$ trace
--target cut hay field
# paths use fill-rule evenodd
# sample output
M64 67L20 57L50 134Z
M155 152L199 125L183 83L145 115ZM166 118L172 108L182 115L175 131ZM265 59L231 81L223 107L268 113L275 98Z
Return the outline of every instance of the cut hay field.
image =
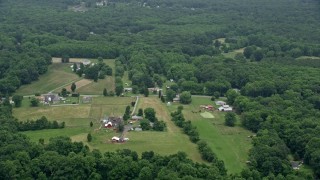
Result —
M56 88L72 82L77 80L80 78L75 74L73 73L69 66L69 64L53 63L55 64L50 65L48 69L48 72L43 75L40 76L38 81L35 81L30 84L21 86L17 91L16 94L25 95L32 95L36 93L47 93L52 90Z
M246 167L246 162L248 158L248 152L251 147L251 139L247 137L253 133L247 130L246 130L240 126L240 122L238 121L235 127L228 127L224 125L224 113L219 111L209 112L213 114L214 118L205 118L200 115L200 105L205 105L214 104L209 98L201 97L192 97L192 103L189 105L184 105L183 113L186 119L192 121L192 124L196 126L199 131L200 139L205 140L216 154L219 159L223 160L228 171L228 173L238 173ZM167 108L171 111L175 111L179 104L173 104ZM201 113L205 112L201 109Z
M77 87L76 91L80 93L81 94L87 94L98 95L102 95L104 87L105 88L106 88L108 92L113 91L114 91L115 87L114 69L115 67L114 60L110 59L106 59L105 61L104 59L104 63L110 66L113 70L113 76L106 76L106 78L104 79L98 79L98 82L92 82L87 84L80 87ZM89 59L93 62L95 63L98 61L95 59ZM72 58L78 61L80 61L83 59L80 59Z
M103 89L106 88L108 92L113 91L114 91L115 85L114 81L114 77L108 76L107 75L105 79L99 79L98 82L92 82L85 85L76 89L76 92L78 92L81 94L99 95L102 95L103 93Z

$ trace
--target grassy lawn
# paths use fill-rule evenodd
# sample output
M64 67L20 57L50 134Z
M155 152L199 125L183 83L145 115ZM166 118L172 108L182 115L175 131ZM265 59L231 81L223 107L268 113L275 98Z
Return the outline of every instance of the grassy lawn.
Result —
M244 49L245 48L241 48L241 49L234 50L227 53L223 53L223 55L227 58L235 58L235 55L238 53L243 53Z
M81 94L99 95L102 95L103 93L103 89L106 88L108 92L113 91L114 91L115 85L114 81L114 77L108 76L106 76L105 79L98 79L97 83L92 81L92 82L81 87L76 89L76 92L78 92Z
M52 90L58 87L62 86L78 79L80 78L74 73L72 71L70 68L70 64L67 64L55 63L51 65L50 65L47 73L43 75L40 76L38 81L32 82L31 84L25 85L22 86L18 89L16 94L25 95L32 95L36 93L47 93Z
M242 169L246 167L246 163L248 156L248 150L252 147L251 143L251 139L246 136L252 135L252 133L246 130L240 126L240 122L238 121L236 127L228 127L224 125L224 113L216 111L211 112L214 118L203 118L200 114L205 111L200 109L200 105L212 105L215 103L211 101L210 102L210 98L198 97L193 97L191 105L184 105L183 114L187 120L191 120L193 125L194 125L198 128L201 139L206 141L216 154L218 158L224 161L227 169L229 173L239 173ZM173 104L167 108L171 111L175 111L180 104ZM198 113L192 113L192 111L196 112Z
M114 60L110 59L106 59L105 61L104 59L104 63L110 66L113 70L113 76L106 76L105 79L98 79L97 83L92 81L92 82L78 88L75 90L81 94L89 94L98 95L102 95L104 87L105 88L106 88L108 92L113 91L114 91L115 87L114 69L115 67ZM97 59L92 59L90 60L94 63L98 63Z
M65 119L76 118L87 118L89 117L90 109L90 105L76 105L72 106L48 106L32 107L28 107L14 108L13 111L13 115L20 120L26 120L37 119L43 116L45 116L50 120L65 121Z

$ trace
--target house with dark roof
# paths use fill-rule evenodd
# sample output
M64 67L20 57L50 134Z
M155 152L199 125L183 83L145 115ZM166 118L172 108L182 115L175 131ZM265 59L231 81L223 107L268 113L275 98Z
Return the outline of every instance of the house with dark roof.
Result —
M55 104L60 102L60 98L58 94L49 93L47 94L43 94L44 99L44 103L49 103L47 104L51 103Z

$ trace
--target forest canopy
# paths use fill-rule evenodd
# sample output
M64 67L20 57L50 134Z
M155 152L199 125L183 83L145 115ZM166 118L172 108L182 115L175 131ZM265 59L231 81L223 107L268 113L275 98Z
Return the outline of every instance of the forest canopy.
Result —
M120 95L123 90L122 78L127 70L128 78L139 92L155 86L162 87L165 81L173 80L169 93L172 100L180 92L186 92L190 95L225 96L240 117L242 126L256 133L257 137L253 141L253 147L250 151L248 168L240 174L228 176L231 178L260 179L264 177L284 179L310 179L320 177L320 154L319 149L320 127L320 27L320 2L316 0L270 0L266 1L246 0L152 0L145 1L135 0L111 0L106 4L98 5L96 0L0 0L0 97L6 97L13 94L22 85L31 83L47 72L52 57L103 58L115 59L116 94ZM56 179L60 177L102 179L139 178L143 179L162 178L183 178L222 179L227 178L217 164L203 165L192 162L186 158L184 153L164 157L147 151L139 159L134 151L126 150L105 154L90 150L81 143L73 143L70 139L63 137L52 139L48 145L31 143L25 136L17 133L19 125L12 115L12 107L4 103L0 105L1 129L0 176L4 179L17 179L51 177ZM306 173L292 170L289 157L294 160L303 161L313 169L313 177ZM74 167L81 164L79 173L63 171L63 167ZM58 144L64 144L65 148L60 148ZM51 165L51 169L44 168Z

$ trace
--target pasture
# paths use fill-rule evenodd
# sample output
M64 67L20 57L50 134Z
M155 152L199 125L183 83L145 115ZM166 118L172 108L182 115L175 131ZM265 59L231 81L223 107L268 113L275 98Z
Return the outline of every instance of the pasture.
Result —
M227 169L229 173L238 173L246 167L246 162L248 158L248 154L249 150L252 146L251 143L251 139L247 137L252 134L250 131L246 130L240 126L239 119L237 122L235 127L228 127L224 125L224 113L216 110L214 112L210 112L215 118L205 118L200 115L206 111L200 108L200 105L213 105L215 106L213 101L206 97L192 97L192 103L189 105L183 105L183 113L186 119L192 121L192 124L196 126L198 130L200 135L200 139L205 140L212 149L215 152L219 159L223 160ZM171 104L173 105L167 107L171 111L175 111L180 104L176 103Z
M74 106L58 106L54 107L50 106L35 107L28 107L14 108L14 116L18 117L21 120L32 119L36 119L44 115L50 120L56 120L60 122L64 121L67 126L63 129L54 129L22 132L25 134L34 142L38 142L39 138L44 138L46 144L51 137L62 136L68 136L74 141L82 141L92 149L98 149L103 152L110 151L115 151L118 149L127 148L136 151L140 154L145 151L153 151L162 155L167 155L183 151L187 153L188 157L197 162L203 162L195 144L191 143L188 136L184 135L179 128L174 125L170 118L169 112L165 105L156 97L140 98L137 108L142 108L153 107L157 114L158 119L167 122L167 131L163 132L148 131L138 132L130 131L125 134L125 137L129 138L130 140L124 143L113 143L109 140L114 136L120 136L120 134L112 130L102 128L98 130L100 126L100 119L106 115L122 116L125 110L125 107L135 100L135 98L129 97L94 97L92 103L93 104L82 104ZM86 137L89 132L92 134L93 138L92 142L88 143ZM92 120L94 124L92 128L89 125Z
M68 64L55 63L51 65L50 65L48 69L48 72L43 75L39 76L39 80L35 81L30 84L21 86L17 91L16 94L23 95L33 95L36 93L47 93L59 87L63 88L62 87L75 81L79 80L79 76L74 73L73 73Z

